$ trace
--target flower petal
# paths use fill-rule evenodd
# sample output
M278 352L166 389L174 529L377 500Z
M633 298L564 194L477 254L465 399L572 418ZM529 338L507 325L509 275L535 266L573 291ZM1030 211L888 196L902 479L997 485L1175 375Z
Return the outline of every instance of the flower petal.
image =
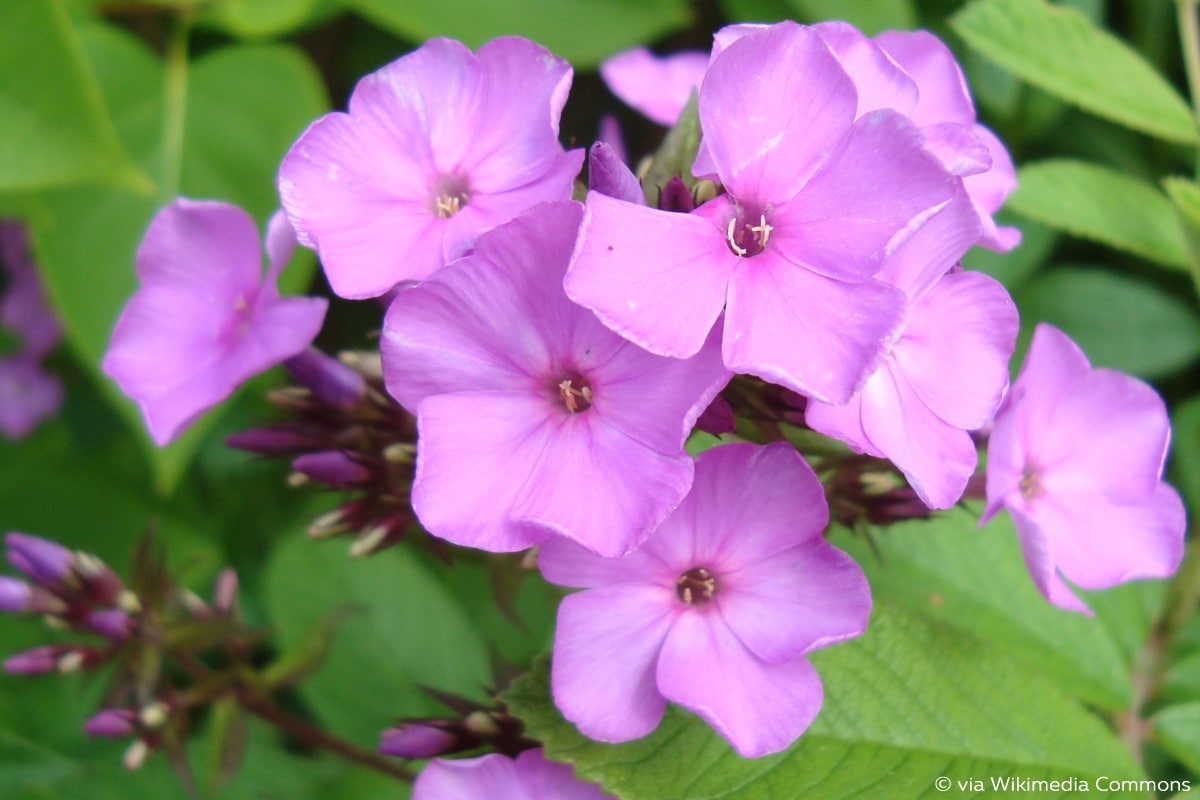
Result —
M768 664L779 664L816 649L857 636L866 629L872 606L870 589L861 569L852 558L818 538L768 557L734 572L720 574L715 602L725 623L753 654Z
M921 223L902 244L890 254L875 277L895 286L905 293L911 302L915 302L959 261L962 257L978 240L981 230L976 212L964 190L959 188L945 205Z
M660 211L624 202L590 191L576 249L563 284L571 299L594 311L603 323L624 337L657 354L685 359L699 352L725 304L727 283L738 259L725 246L721 233L703 218L694 215Z
M851 285L824 277L771 256L769 250L754 258L748 269L739 269L731 278L723 341L725 366L736 372L748 372L824 402L843 403L862 385L899 332L906 306L904 295L895 288L874 279Z
M547 760L540 748L521 752L515 759L520 785L530 800L617 800L603 793L598 785L584 782L575 777L570 765ZM495 785L485 788L485 792L459 796L460 800L476 796L498 797Z
M551 668L551 691L558 709L589 738L607 742L621 742L640 738L657 728L666 704L655 683L659 651L674 618L675 596L659 586L633 584L592 589L567 596L559 606Z
M215 304L231 304L239 294L249 294L256 290L261 280L262 272L258 229L250 215L236 206L217 201L199 201L179 198L158 212L152 220L138 249L136 263L138 277L142 284L154 284L191 292Z
M628 105L659 125L669 126L675 123L692 93L698 89L708 67L709 57L707 53L695 51L682 51L666 56L657 56L645 47L635 47L609 57L599 65L599 73L611 92Z
M909 116L918 103L917 84L878 45L849 23L837 21L817 23L812 26L831 49L854 83L858 98L856 117L875 110L888 108Z
M815 668L803 657L778 664L765 664L748 651L716 613L683 613L672 627L663 646L657 670L658 688L666 698L696 713L719 732L743 757L757 757L780 751L792 744L815 718L823 702L823 690Z
M920 92L919 106L910 116L916 124L922 127L944 122L952 122L965 126L974 125L976 116L964 76L952 52L939 38L924 30L911 31L888 31L876 36L875 40L892 59L896 62L915 80Z
M522 550L544 540L549 533L512 520L509 512L551 442L552 426L528 394L508 392L480 392L430 396L417 407L419 443L415 477L412 490L412 505L423 526L432 534L455 544L498 552Z
M532 475L512 504L513 522L535 526L565 536L606 557L619 557L638 546L675 509L692 484L693 460L680 449L677 455L664 455L637 442L588 412L554 422L543 454Z
M660 527L646 544L618 558L606 558L564 537L552 536L539 546L537 560L539 569L546 580L557 585L578 588L592 588L617 584L632 583L657 584L673 592L680 571L671 563L664 562L657 549L648 547L648 543L659 538Z
M471 797L502 796L511 800L536 800L536 796L525 793L520 786L515 761L496 752L479 757L468 759L433 759L418 773L412 789L413 795L421 800L460 800Z
M1059 576L1055 561L1053 546L1046 534L1034 520L1017 509L1009 506L1009 511L1019 538L1022 554L1034 584L1045 598L1054 605L1064 609L1081 613L1091 616L1093 612L1074 593Z

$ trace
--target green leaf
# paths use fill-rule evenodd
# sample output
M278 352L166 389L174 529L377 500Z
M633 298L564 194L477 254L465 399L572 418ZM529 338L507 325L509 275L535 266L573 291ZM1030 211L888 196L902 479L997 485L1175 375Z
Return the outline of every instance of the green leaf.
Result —
M1172 663L1168 669L1158 694L1158 699L1167 704L1175 704L1200 701L1200 653L1195 653Z
M485 642L453 594L404 549L393 548L364 559L348 559L343 543L318 543L298 536L279 546L273 555L264 580L264 603L285 649L304 639L324 616L339 609L356 612L343 617L326 663L300 685L299 690L320 718L334 733L368 744L398 716L436 716L446 711L419 688L419 684L484 700L488 658Z
M581 778L598 781L608 791L628 800L673 800L720 797L732 800L765 800L787 796L810 799L884 796L892 800L936 796L934 780L942 775L956 781L977 778L988 784L990 776L1046 779L1138 778L1140 772L1114 737L1099 721L1044 680L1037 669L1016 663L987 642L879 603L865 636L812 654L825 686L825 705L811 728L787 752L759 759L742 759L697 717L671 706L658 730L643 739L615 746L589 741L559 715L550 698L547 662L537 661L534 672L515 684L504 698L552 758L572 763ZM955 786L957 797L970 793Z
M877 0L786 0L800 20L813 23L828 20L843 20L852 24L870 37L886 30L899 29L911 29L918 26L918 15L912 0L890 0L884 4Z
M296 29L308 21L317 5L318 0L223 0L203 7L197 21L201 24L218 28L240 38L261 38L281 35Z
M98 25L86 30L82 38L100 80L122 140L162 185L179 185L184 196L227 200L245 208L263 225L278 204L274 188L275 168L293 140L327 104L321 82L310 62L297 50L281 45L243 45L220 49L199 60L191 72L184 124L180 177L162 174L172 160L162 158L165 118L163 64L143 43L114 28ZM176 484L202 438L204 421L166 448L159 449L148 439L139 410L98 370L114 322L136 287L133 263L137 246L159 203L155 197L124 190L86 187L49 191L42 196L48 213L34 221L33 240L51 300L65 325L67 338L133 428L155 467L158 487L166 493ZM310 280L314 261L304 254L296 258L280 279L283 292L302 290Z
M1116 369L1146 378L1155 378L1178 372L1200 356L1200 319L1193 309L1173 295L1151 283L1121 274L1082 265L1053 269L1022 288L1016 298L1025 326L1029 330L1038 320L1054 324L1075 339L1094 364Z
M743 21L767 23L771 23L790 18L792 11L788 0L719 0L720 7L725 16L732 22Z
M1018 189L1007 199L1007 207L1015 212L1082 238L1093 240L1153 261L1164 266L1184 270L1189 268L1189 260L1185 241L1170 200L1152 185L1103 166L1067 159L1053 159L1028 164L1018 170Z
M1193 510L1193 514L1200 509L1200 395L1194 395L1175 408L1172 414L1173 442L1171 453L1172 482L1180 491L1187 505Z
M1020 245L1010 252L1000 253L976 246L961 258L964 269L981 271L1000 281L1011 291L1022 284L1043 265L1053 250L1058 236L1053 229L1039 223L1021 218L1004 209L996 217L997 224L1003 226L1015 226L1020 229L1022 236Z
M1192 143L1197 140L1197 130L1188 106L1166 80L1134 50L1091 22L1077 10L1049 4L1043 0L976 0L951 18L952 27L969 45L1029 83L1097 115L1169 141Z
M691 172L700 141L700 125L698 115L698 95L694 90L675 123L670 129L652 159L649 169L642 180L643 188L649 206L656 209L660 203L661 191L672 177L680 176L690 190L696 182Z
M1193 281L1200 293L1200 185L1189 179L1177 176L1171 176L1163 180L1163 186L1175 207L1186 241Z
M21 191L76 183L117 184L148 192L150 183L122 148L104 105L98 84L64 8L59 0L38 0L34 2L0 2L0 191Z
M450 7L425 0L345 0L346 6L359 12L379 26L405 39L418 42L434 36L445 36L460 40L473 49L502 33L520 35L537 42L580 69L593 67L606 56L686 27L691 20L690 4L685 0L511 0L504 2L489 0L461 0Z
M1095 705L1113 710L1126 707L1132 698L1129 686L1130 658L1125 658L1109 633L1097 620L1051 606L1034 587L1020 552L1017 536L1006 514L1001 514L982 529L977 528L977 515L957 507L927 520L910 521L878 530L874 536L875 553L862 536L836 535L831 541L857 558L870 580L873 595L981 637L1011 653L1070 693Z
M1156 714L1151 721L1157 740L1169 753L1194 772L1200 774L1200 701L1168 707Z

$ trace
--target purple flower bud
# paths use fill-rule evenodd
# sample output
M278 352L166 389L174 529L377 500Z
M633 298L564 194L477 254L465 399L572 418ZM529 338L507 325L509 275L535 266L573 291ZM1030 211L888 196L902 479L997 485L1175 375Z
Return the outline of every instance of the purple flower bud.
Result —
M111 640L123 640L130 637L133 621L125 611L115 608L88 612L86 619L88 626L97 633Z
M213 604L218 612L224 614L231 613L237 600L238 588L238 577L236 571L231 568L226 568L218 575L214 591Z
M225 443L229 447L264 456L285 456L298 454L312 449L314 442L313 433L304 426L283 423L236 433L226 438Z
M363 483L370 478L370 472L352 459L344 452L335 450L329 450L303 455L293 460L292 467L310 479L336 487Z
M10 577L0 576L0 611L11 613L21 613L31 610L32 594L31 587L23 581Z
M722 397L717 395L696 421L696 428L707 433L717 436L735 431L735 416L729 403Z
M100 710L85 722L84 731L88 736L106 738L121 738L132 735L136 732L135 716L131 710L109 708Z
M594 143L590 150L589 161L589 189L624 201L644 205L644 199L641 185L637 178L610 144L602 141Z
M355 405L365 393L366 385L361 375L351 368L311 347L284 362L284 366L298 383L311 391L316 398L335 408L347 409Z
M59 586L70 574L73 561L71 552L57 543L37 537L14 532L6 534L7 558L11 564L39 584L52 588Z
M32 648L9 657L3 663L4 671L13 674L35 675L55 671L75 671L75 660L79 651L72 645L48 645Z
M629 161L624 139L618 118L611 114L606 114L601 117L598 127L597 140L605 144L612 149L614 155L623 163L628 163Z
M696 205L690 190L680 176L672 176L662 189L659 200L659 206L661 210L686 213L692 211Z
M421 724L406 724L398 727L384 730L381 734L379 750L383 754L409 759L426 759L446 752L454 745L455 737L451 734L433 726Z

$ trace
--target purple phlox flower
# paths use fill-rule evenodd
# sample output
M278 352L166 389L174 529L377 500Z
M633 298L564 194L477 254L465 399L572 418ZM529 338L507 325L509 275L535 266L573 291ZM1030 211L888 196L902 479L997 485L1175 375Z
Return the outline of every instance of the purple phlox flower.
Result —
M292 147L280 166L279 185L282 202L302 244L317 249L333 291L346 298L379 297L401 281L423 279L468 250L481 233L511 219L542 200L568 200L583 159L583 150L564 151L558 140L560 113L568 95L573 74L570 65L531 41L509 36L485 43L476 54L457 41L437 38L360 80L351 97L348 112L331 112L313 123Z
M56 414L63 401L62 383L55 376L43 370L35 357L18 354L10 358L0 358L0 431L9 439L20 439L32 432L40 422Z
M233 204L180 198L155 214L137 252L136 265L140 286L119 317L101 367L140 407L154 442L164 446L199 416L231 395L243 381L304 350L320 330L326 307L324 298L280 297L276 282L296 246L294 235L282 213L276 213L269 222L266 244L269 265L264 279L257 228L250 216Z
M39 359L51 351L61 339L61 325L47 303L43 286L29 250L27 234L23 224L13 221L0 221L0 260L7 269L7 286L0 302L0 324L21 336L22 342L20 354L31 359Z
M989 423L1008 385L1008 366L1019 327L1017 309L1002 285L984 274L950 269L978 239L979 223L968 197L961 190L954 200L927 222L891 256L878 276L903 290L911 302L901 335L859 393L842 407L814 401L807 404L805 420L814 429L847 442L854 450L889 459L901 470L929 508L948 508L960 498L977 464L976 448L969 432Z
M981 245L1003 253L1019 245L1021 232L1013 227L997 227L992 216L1016 187L1015 167L1007 150L993 132L977 122L976 112L961 68L950 49L929 31L885 31L874 40L916 83L920 91L919 100L910 115L914 123L921 127L929 147L953 173L961 177L982 224ZM851 73L860 86L871 80L869 73Z
M654 353L682 358L696 354L724 313L722 344L725 365L830 402L846 403L887 350L905 313L904 293L872 277L915 218L949 199L958 183L924 147L920 131L894 111L877 111L856 120L857 95L852 82L815 30L781 22L732 42L712 63L699 95L699 117L711 171L693 170L724 185L726 192L687 215L643 207L590 192L577 248L564 285L570 297L593 310L606 325Z
M1061 330L1039 323L1018 377L996 416L988 446L986 520L1004 507L1013 519L1026 563L1036 586L1051 603L1066 609L1091 613L1062 579L1088 590L1107 588L1132 579L1169 577L1182 559L1186 523L1184 507L1176 490L1161 480L1170 436L1169 418L1161 397L1146 383L1113 370L1092 367L1083 353Z
M694 487L672 516L637 550L619 559L603 559L561 539L550 540L539 549L539 568L551 583L586 589L561 601L552 657L552 691L557 706L587 737L617 743L644 736L658 726L667 700L696 712L744 756L755 757L785 749L809 726L823 703L823 688L805 654L863 632L872 607L868 584L856 562L821 537L829 517L821 483L800 455L786 443L763 447L747 444L720 445L697 457Z
M514 760L499 754L491 754L475 758L454 760L436 759L425 766L415 780L412 793L413 800L470 800L487 797L509 800L615 800L596 785L584 782L575 777L570 766L546 760L540 749L522 751Z
M708 66L709 56L701 51L681 51L665 56L658 56L645 47L636 47L611 56L599 65L600 75L611 92L628 105L659 125L669 126L675 123L691 95L699 88Z
M397 297L386 315L381 346L384 376L389 392L418 418L418 446L412 505L426 530L453 543L495 551L521 550L559 533L607 556L621 555L636 546L670 513L691 486L693 463L681 448L696 419L730 377L722 366L715 337L689 360L652 356L603 327L591 313L569 301L560 286L583 209L577 202L546 203L480 238L474 253Z

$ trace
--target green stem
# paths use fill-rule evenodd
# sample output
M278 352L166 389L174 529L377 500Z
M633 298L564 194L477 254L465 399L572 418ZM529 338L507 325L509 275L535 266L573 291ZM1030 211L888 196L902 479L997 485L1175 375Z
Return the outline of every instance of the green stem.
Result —
M165 58L164 117L162 136L162 168L159 199L161 204L166 204L179 195L181 175L188 86L188 46L193 19L190 10L184 9L174 19L167 40Z
M1200 20L1198 16L1196 0L1177 0L1178 23L1183 51L1183 58L1185 66L1194 115L1200 125ZM1200 178L1200 151L1197 155L1197 177Z

